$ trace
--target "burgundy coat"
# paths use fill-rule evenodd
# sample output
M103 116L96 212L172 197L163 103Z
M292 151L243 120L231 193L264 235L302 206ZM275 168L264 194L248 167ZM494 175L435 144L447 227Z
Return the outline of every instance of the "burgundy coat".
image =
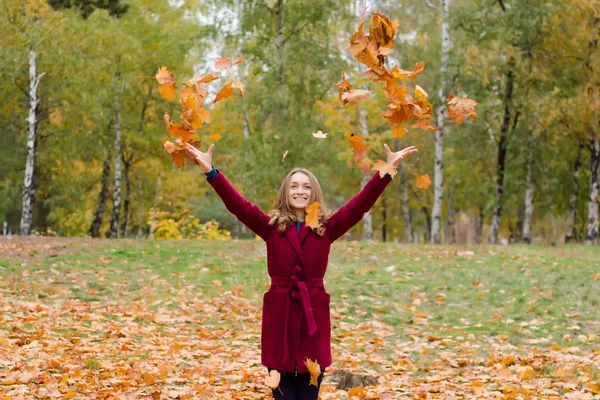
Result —
M268 272L271 279L271 288L264 294L263 303L261 345L263 365L269 368L292 372L296 366L299 373L308 372L304 362L307 359L317 360L322 369L330 366L332 362L330 342L331 333L330 310L330 295L325 291L323 280L327 267L331 244L361 220L364 214L369 211L391 180L376 173L362 190L354 198L332 215L326 224L324 236L319 236L303 223L298 234L296 225L290 225L282 235L275 226L268 225L270 217L238 193L220 171L217 176L209 181L228 209L232 213L243 223L266 242Z

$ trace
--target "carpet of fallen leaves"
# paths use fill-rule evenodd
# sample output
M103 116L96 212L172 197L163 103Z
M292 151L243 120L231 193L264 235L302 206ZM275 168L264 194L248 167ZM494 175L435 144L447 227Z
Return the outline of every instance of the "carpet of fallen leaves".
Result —
M206 296L199 292L197 286L184 281L172 287L167 297L149 302L143 294L161 279L153 275L148 282L142 282L137 296L131 297L126 284L107 275L118 274L118 270L109 268L102 272L58 270L45 274L0 267L0 399L262 399L271 397L265 382L267 371L260 363L260 297L247 297L241 285L221 290L218 296ZM398 328L376 321L349 323L334 309L333 355L335 364L327 370L326 376L339 369L377 375L378 385L349 391L337 390L334 382L326 378L320 394L320 399L587 399L600 398L599 377L600 349L574 347L513 347L500 335L481 339L467 333L464 337L444 337L430 330L426 318L415 315L415 323L402 327L406 341L396 339ZM35 252L47 257L60 253L62 247L43 243L13 244L0 241L0 259L17 260L19 252ZM68 287L75 285L84 286L88 280L108 283L117 295L102 301L84 301L72 297ZM423 365L415 357L416 353L430 356L432 362ZM365 371L365 362L374 368Z

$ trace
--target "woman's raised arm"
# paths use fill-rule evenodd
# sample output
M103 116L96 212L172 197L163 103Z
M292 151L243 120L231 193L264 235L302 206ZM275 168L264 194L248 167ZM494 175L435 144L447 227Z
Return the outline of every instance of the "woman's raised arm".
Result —
M193 163L199 165L204 171L207 176L208 181L222 200L226 207L236 218L265 241L269 230L269 216L241 195L219 171L214 169L212 165L212 153L214 149L214 144L211 144L207 152L203 152L191 145L187 144L188 150L186 154L187 158Z

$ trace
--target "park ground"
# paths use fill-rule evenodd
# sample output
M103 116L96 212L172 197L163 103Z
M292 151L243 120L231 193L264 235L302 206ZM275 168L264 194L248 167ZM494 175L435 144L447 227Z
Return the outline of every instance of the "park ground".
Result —
M0 399L269 399L265 368L260 365L259 343L262 294L268 287L264 244L260 241L196 241L94 240L82 238L0 238ZM320 395L321 399L600 399L600 247L471 246L461 247L352 242L340 242L334 245L325 284L332 297L332 344L334 363L328 370ZM336 369L376 376L379 384L350 391L338 390L331 377Z

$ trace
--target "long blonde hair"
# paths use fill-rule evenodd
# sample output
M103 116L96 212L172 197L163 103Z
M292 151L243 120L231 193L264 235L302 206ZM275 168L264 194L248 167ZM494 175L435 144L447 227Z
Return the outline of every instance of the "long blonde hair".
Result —
M298 172L302 173L308 177L311 187L311 195L307 204L318 202L320 206L319 224L317 228L313 229L319 236L323 236L325 229L325 223L330 216L331 212L324 202L324 198L322 190L318 181L314 174L308 170L303 168L293 168L286 176L283 180L274 203L273 209L270 214L271 218L268 225L275 225L279 232L283 233L289 225L295 224L298 219L293 208L289 205L288 195L290 188L292 176Z

